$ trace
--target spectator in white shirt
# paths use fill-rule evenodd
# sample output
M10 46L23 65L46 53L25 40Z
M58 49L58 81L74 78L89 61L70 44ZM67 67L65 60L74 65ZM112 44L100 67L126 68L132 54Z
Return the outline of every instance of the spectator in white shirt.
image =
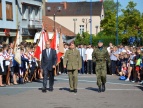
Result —
M118 48L118 50L119 54L123 52L127 52L126 51L121 43L119 50Z
M88 74L92 74L93 73L92 68L93 70L92 66L93 68L92 57L93 49L90 44L85 53L86 54L87 68L87 72Z
M110 41L109 46L108 48L107 46L107 50L109 54L110 54L112 47L113 49L113 45Z
M114 46L112 51L111 52L110 56L111 62L111 69L112 75L116 74L116 70L117 62L119 55L119 54L118 50L116 46Z
M80 48L77 49L79 50L82 62L82 67L79 71L80 74L84 74L85 72L84 66L86 58L85 53L86 49L82 46L84 45L80 45Z

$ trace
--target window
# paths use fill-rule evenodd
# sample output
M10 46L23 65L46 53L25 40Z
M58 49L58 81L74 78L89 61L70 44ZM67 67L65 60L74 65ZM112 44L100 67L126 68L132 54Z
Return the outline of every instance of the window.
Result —
M84 31L84 25L80 25L80 33L81 35Z
M29 16L30 20L33 20L34 18L34 13L33 15L34 12L32 7L29 7Z
M37 20L41 19L39 17L39 8L37 6L35 9L35 19Z
M22 16L23 14L22 18L24 19L27 19L27 6L26 5L22 5Z
M9 20L13 20L13 12L12 3L10 2L6 2L6 19Z
M0 1L0 19L2 19L2 4L1 0Z

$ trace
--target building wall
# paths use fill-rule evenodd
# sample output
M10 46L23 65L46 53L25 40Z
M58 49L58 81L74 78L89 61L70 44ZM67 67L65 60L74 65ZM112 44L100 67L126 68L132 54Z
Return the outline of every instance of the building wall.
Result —
M37 29L41 29L42 25L42 0L18 0L18 22L20 29L20 33L21 35L30 36L32 35L32 37L34 33ZM37 16L36 13L37 12L38 12ZM37 11L36 10L37 8Z
M80 33L80 29L84 29L84 32L86 32L86 18L87 20L87 32L91 33L90 32L90 24L89 22L90 16L69 16L71 17L67 16L56 16L55 19L55 21L65 27L74 32L74 23L73 19L76 19L75 26L75 34ZM99 32L100 32L100 23L101 19L100 16L92 16L92 34L96 34L95 35ZM83 17L85 19L85 23L82 22ZM80 25L84 25L85 26L81 28ZM49 17L49 18L53 20L53 17ZM59 26L58 28L60 28ZM97 27L99 28L96 28Z
M17 28L16 23L16 10L15 6L16 8L15 1L16 0L1 0L2 4L2 20L0 20L0 28L14 29L16 29ZM12 4L12 8L13 10L12 9L13 13L13 21L7 21L6 18L6 2L11 2Z
M2 19L0 19L0 41L3 42L1 41L6 41L8 43L13 41L15 36L16 36L17 23L16 12L16 4L15 0L1 0L2 6ZM6 17L6 2L8 2L12 3L12 10L13 16L13 20L7 20ZM10 36L6 36L4 30L6 29L10 30Z

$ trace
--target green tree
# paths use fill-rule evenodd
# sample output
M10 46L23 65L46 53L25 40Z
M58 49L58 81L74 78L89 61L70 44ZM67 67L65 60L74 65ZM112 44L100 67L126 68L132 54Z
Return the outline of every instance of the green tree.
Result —
M108 14L108 11L115 12L116 12L117 7L117 3L115 2L113 1L115 0L104 0L103 5L104 6L105 16ZM118 2L119 12L120 10L121 4L119 3Z
M104 5L105 17L101 22L101 28L102 28L104 33L102 34L110 36L111 35L115 35L116 31L116 22L117 8L117 3L114 2L114 0L104 0L103 5ZM121 5L118 1L118 5L119 9L118 12L120 9Z
M140 22L138 27L139 33L139 34L143 39L143 12L140 18Z
M75 41L76 46L77 45L81 44L82 40L82 36L81 38L80 34L77 34Z
M109 11L105 13L107 13L107 14L105 18L101 21L101 27L103 30L103 34L106 35L110 36L111 35L115 35L116 27L116 12L113 12Z
M122 37L123 35L123 40L129 38L131 36L139 36L139 28L141 27L138 27L143 25L140 25L141 20L141 16L139 11L136 9L135 10L135 6L138 5L132 1L130 1L127 6L126 9L122 9L123 14L123 18L122 18L121 22L123 26L123 32Z

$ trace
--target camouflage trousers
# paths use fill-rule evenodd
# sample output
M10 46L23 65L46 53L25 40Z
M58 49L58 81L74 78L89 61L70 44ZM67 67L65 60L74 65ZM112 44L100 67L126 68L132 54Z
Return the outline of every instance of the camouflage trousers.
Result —
M101 63L96 62L96 71L97 81L97 85L100 86L101 86L101 85L106 83L106 75L107 73L106 62L99 62Z

